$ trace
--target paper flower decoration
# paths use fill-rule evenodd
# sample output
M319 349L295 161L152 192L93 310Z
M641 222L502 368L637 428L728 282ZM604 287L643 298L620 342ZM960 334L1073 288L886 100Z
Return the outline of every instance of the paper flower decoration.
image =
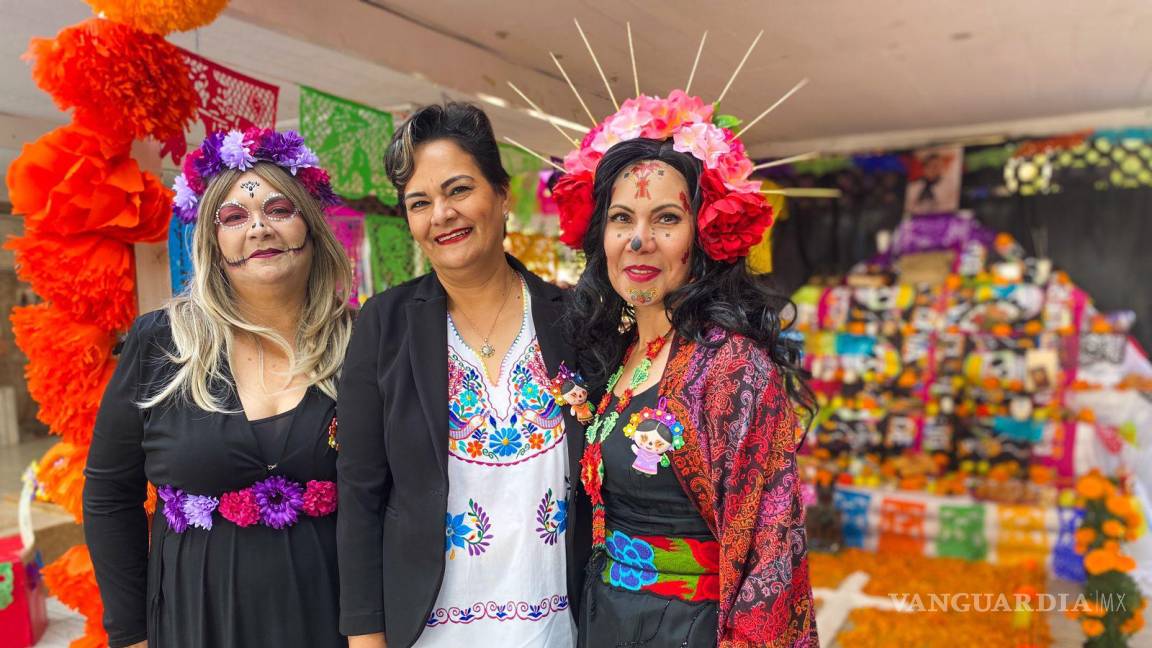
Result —
M40 460L40 467L36 475L37 481L43 489L50 501L60 506L73 515L77 523L82 523L82 494L84 482L83 471L87 460L88 444L77 445L62 440L50 448Z
M122 242L94 235L79 235L66 238L32 231L24 237L10 238L4 247L15 252L18 277L31 285L37 294L68 314L73 320L91 323L106 331L125 330L136 316L134 256L131 246Z
M59 128L24 146L20 155L10 166L6 178L14 214L23 214L27 228L39 232L66 236L93 233L127 242L158 241L167 237L172 193L151 173L141 171L136 161L130 157L127 145L113 143L86 128L70 125Z
M16 344L28 358L25 374L30 395L41 406L36 417L67 442L79 445L89 444L103 391L114 370L115 362L111 357L117 337L92 324L76 322L66 313L49 303L14 308L11 317Z
M33 60L32 75L37 85L50 94L62 110L75 109L75 123L95 130L111 138L143 139L150 137L164 141L181 134L196 115L199 97L191 82L188 67L178 49L159 36L144 33L127 26L106 20L92 19L64 29L53 39L33 38L25 58Z
M53 594L65 605L86 617L85 636L75 640L71 644L72 648L97 648L107 645L107 636L102 626L103 607L96 582L89 552L86 545L78 545L67 550L62 556L41 571L44 581Z
M110 20L127 25L152 34L166 35L172 32L192 30L212 23L227 5L229 0L86 0L94 12L101 13Z

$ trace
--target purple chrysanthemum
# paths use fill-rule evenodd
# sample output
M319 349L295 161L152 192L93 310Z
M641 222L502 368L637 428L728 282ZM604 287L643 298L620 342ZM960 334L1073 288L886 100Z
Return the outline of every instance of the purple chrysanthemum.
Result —
M246 171L254 166L256 159L251 152L254 147L254 143L246 139L243 133L234 130L228 132L223 138L220 148L220 157L223 163L230 168Z
M197 194L191 189L185 176L182 174L176 177L172 188L175 193L173 202L178 209L184 211L195 210L199 199Z
M221 158L220 151L225 135L223 131L210 134L205 139L200 148L201 154L194 162L196 170L205 183L224 169L225 166Z
M286 166L293 175L296 175L298 170L304 168L316 167L319 163L319 159L315 153L306 147L302 147L293 158L284 162L282 166Z
M279 476L273 476L255 484L252 488L259 508L262 523L270 528L281 529L296 523L298 515L304 504L303 495L303 488L298 484Z
M219 500L216 498L199 495L187 495L183 504L183 511L189 525L207 530L211 530L213 523L212 515L218 506Z
M181 533L185 531L188 525L188 520L184 511L184 506L187 496L183 490L167 485L162 485L157 490L158 495L164 503L163 512L169 526L175 533Z
M293 131L288 131L281 133L273 131L269 131L258 140L257 156L262 159L270 160L282 166L292 159L303 144L303 139Z

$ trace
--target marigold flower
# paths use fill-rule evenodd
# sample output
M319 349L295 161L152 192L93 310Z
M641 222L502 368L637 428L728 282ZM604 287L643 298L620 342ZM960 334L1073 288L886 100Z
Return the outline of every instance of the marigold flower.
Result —
M1085 619L1081 621L1082 629L1088 637L1097 637L1104 633L1105 627L1100 621L1093 619Z

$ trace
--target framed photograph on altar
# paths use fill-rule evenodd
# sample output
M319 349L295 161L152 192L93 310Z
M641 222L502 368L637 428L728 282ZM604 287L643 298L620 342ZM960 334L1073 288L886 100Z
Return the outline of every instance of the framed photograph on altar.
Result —
M961 146L949 146L918 150L913 153L908 168L908 179L905 203L905 213L910 215L939 213L956 211L959 207L963 158Z

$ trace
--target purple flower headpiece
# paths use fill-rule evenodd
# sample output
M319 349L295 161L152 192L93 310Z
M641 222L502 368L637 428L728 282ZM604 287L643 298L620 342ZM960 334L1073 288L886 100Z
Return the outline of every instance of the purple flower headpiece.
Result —
M332 189L328 173L318 166L319 160L315 153L305 145L302 136L296 131L277 132L270 129L250 128L244 131L217 131L207 136L199 147L185 157L181 175L177 177L173 186L175 214L185 224L195 222L199 202L212 178L226 169L248 170L260 161L273 163L288 171L323 205L336 205L341 201Z

